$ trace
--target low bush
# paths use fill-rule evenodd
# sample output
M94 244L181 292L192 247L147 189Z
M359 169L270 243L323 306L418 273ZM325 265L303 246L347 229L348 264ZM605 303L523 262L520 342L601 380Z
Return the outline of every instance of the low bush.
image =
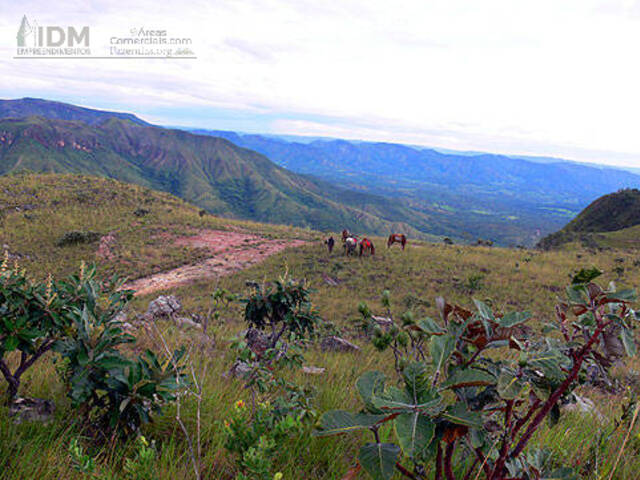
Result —
M531 316L526 312L494 313L486 303L475 300L476 312L437 299L440 321L427 318L416 320L409 314L371 339L380 350L390 349L394 354L397 379L391 379L376 371L365 373L356 383L364 408L356 413L340 410L326 412L321 418L318 436L338 435L358 431L370 431L373 439L360 448L357 465L352 471L363 469L375 480L388 480L397 472L409 479L427 479L427 472L435 472L435 479L478 478L481 474L488 480L556 478L575 478L569 469L544 461L546 451L526 449L530 441L545 419L554 426L560 417L560 402L570 399L587 366L594 364L605 371L613 364L606 345L617 344L630 356L636 353L632 330L637 319L629 305L636 292L602 288L592 281L602 272L592 269L579 272L566 290L567 299L556 306L556 321L545 326L545 337L534 337L525 325ZM388 423L394 426L390 433L395 440L383 440L381 432ZM366 321L373 321L368 307L361 305L360 310ZM383 303L389 313L389 298L383 294Z
M96 232L88 231L68 231L58 239L55 246L61 247L74 245L81 244L87 244L95 242L99 240L100 234Z

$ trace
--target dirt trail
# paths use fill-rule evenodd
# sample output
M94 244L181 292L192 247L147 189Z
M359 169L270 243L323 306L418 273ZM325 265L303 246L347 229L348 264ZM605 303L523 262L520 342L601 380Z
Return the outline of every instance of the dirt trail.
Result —
M295 247L305 244L305 241L292 239L280 240L267 239L257 235L228 231L206 230L194 236L178 238L174 244L195 248L206 248L211 256L205 260L196 264L184 265L168 271L141 278L126 284L125 287L135 290L137 295L145 295L156 291L188 284L197 280L215 278L233 273L259 263L268 257L290 247Z

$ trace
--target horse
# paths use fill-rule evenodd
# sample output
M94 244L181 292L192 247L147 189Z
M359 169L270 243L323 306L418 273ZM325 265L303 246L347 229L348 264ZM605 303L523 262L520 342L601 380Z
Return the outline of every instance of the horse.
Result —
M363 253L364 252L369 251L369 252L371 256L375 255L375 249L374 244L370 240L365 237L360 241L359 252L359 256L362 257Z
M329 254L331 254L334 247L335 242L333 237L331 236L323 242L326 244L328 249Z
M353 237L347 237L345 240L344 245L345 253L346 255L355 254L358 243L357 239Z
M407 240L406 235L402 234L400 234L394 233L396 234L391 234L388 239L387 246L389 249L393 243L400 243L403 251L404 250L407 242Z

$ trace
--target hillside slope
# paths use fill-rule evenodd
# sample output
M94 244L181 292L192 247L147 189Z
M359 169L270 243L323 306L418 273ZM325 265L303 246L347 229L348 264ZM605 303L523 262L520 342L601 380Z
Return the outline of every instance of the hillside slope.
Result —
M549 249L576 240L588 234L614 232L619 234L601 236L603 239L609 237L623 240L626 236L622 231L630 229L640 224L640 189L624 189L613 193L602 196L593 202L562 229L542 239L539 244L540 248Z
M170 194L102 177L78 175L43 174L0 175L0 254L9 253L11 259L41 276L51 273L58 276L76 271L80 262L97 263L103 273L117 273L133 279L167 271L185 265L196 265L211 255L206 243L191 242L187 239L215 231L218 251L224 251L225 258L220 259L220 263L234 261L241 256L248 265L265 255L301 241L318 240L318 232L287 227L233 220L201 214L200 209ZM252 252L251 247L257 243L262 243L258 251Z
M274 164L267 158L253 151L238 147L225 139L195 135L184 131L137 124L128 120L110 118L97 125L89 125L83 122L56 120L35 116L24 119L7 119L0 121L0 175L25 170L38 172L75 173L104 176L172 193L217 215L313 228L320 230L338 230L346 227L362 233L387 234L393 230L402 230L415 237L426 231L431 224L429 217L405 206L372 195L349 192L306 177L294 174Z

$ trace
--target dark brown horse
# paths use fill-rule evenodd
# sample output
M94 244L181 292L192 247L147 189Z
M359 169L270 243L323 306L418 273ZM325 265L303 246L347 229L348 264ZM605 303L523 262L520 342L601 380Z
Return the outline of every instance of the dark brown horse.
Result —
M359 248L359 254L360 258L362 256L364 252L369 251L369 252L371 256L375 255L375 249L374 244L370 240L365 237L360 241Z
M404 250L407 242L407 240L406 235L402 234L400 234L394 233L396 234L391 234L388 239L387 246L389 248L395 243L400 243L403 251Z
M331 254L335 244L334 238L331 236L327 239L324 242L327 246L329 254Z

